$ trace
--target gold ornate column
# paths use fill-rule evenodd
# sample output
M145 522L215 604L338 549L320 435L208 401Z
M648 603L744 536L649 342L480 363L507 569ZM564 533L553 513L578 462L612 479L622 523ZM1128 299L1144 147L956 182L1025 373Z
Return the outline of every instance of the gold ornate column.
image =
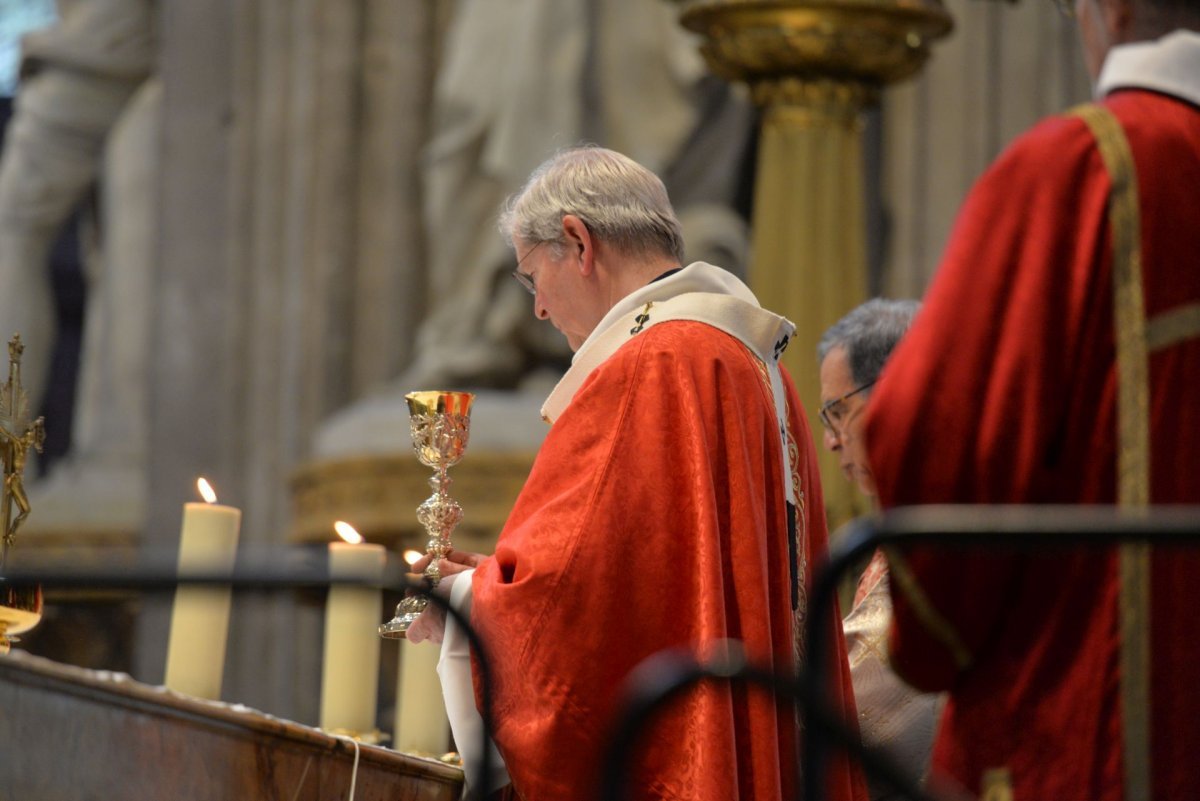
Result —
M914 75L929 56L929 43L952 29L952 19L939 0L806 0L681 0L681 25L703 36L701 49L711 69L726 80L746 82L763 112L754 200L751 286L764 303L797 324L796 336L784 357L802 397L822 456L822 480L830 525L837 525L863 510L863 500L840 475L836 459L820 448L819 393L815 347L823 331L867 296L865 245L862 111L877 102L882 85Z

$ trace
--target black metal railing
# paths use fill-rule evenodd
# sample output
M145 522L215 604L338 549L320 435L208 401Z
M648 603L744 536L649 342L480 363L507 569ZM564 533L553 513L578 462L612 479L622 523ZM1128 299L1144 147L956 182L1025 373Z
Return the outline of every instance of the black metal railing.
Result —
M804 754L798 766L801 798L813 801L823 799L827 764L833 748L846 750L869 774L890 783L899 794L923 801L952 797L920 788L917 778L893 761L888 753L862 745L855 726L830 705L829 678L826 674L834 633L830 628L838 586L852 566L880 546L930 545L955 548L976 547L1026 551L1065 547L1107 547L1128 542L1144 542L1160 546L1200 544L1200 507L1156 507L1129 513L1109 507L1001 507L951 506L902 509L881 516L857 519L843 528L825 563L818 568L809 600L806 669L790 676L773 673L748 662L734 641L704 662L689 652L665 651L646 659L626 680L617 721L602 753L599 794L602 801L618 801L628 794L629 773L639 734L663 707L700 682L744 682L774 694L781 703L798 704L804 725ZM332 579L325 564L292 564L272 553L265 560L241 562L231 573L179 576L173 564L161 559L110 570L72 569L62 563L10 569L0 581L60 588L117 588L151 592L171 591L181 583L229 586L236 590L321 589L337 582L419 593L453 617L466 630L481 677L482 764L470 767L469 785L482 793L486 787L491 736L494 729L491 666L487 645L464 617L442 599L430 593L424 580L407 574L403 566L389 563L381 582Z
M1162 506L1128 510L1105 506L1008 506L955 505L901 508L880 516L859 518L843 527L824 566L817 572L810 598L807 649L809 679L815 699L827 693L828 681L824 671L832 638L829 628L839 583L855 563L880 546L934 545L951 548L981 547L1026 552L1065 547L1105 548L1133 541L1162 546L1200 544L1200 506ZM804 799L820 799L826 760L826 741L814 735L805 738Z
M482 757L479 766L470 766L467 784L473 788L486 788L491 756L489 747L493 730L493 705L490 656L486 645L465 617L445 600L431 592L431 586L424 577L407 573L404 567L389 562L382 579L361 579L331 576L327 563L309 558L311 554L296 549L282 553L275 551L261 552L257 558L241 559L232 571L179 573L174 565L175 553L149 554L136 563L109 569L89 567L77 568L68 562L57 560L8 569L0 582L17 586L40 585L44 588L67 589L116 589L143 592L171 592L181 585L228 587L236 591L319 590L335 585L360 586L422 595L454 619L466 632L482 681L479 709L482 721Z

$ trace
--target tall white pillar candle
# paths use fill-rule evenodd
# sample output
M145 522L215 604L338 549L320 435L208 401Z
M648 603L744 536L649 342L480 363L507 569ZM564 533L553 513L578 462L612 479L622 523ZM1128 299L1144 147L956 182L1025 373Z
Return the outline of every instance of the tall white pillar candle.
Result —
M220 696L231 603L231 589L227 586L182 585L177 588L172 613L164 681L166 686L181 693L217 701ZM214 503L186 503L184 507L177 564L180 576L231 573L236 556L241 516L240 509Z
M448 749L449 725L437 668L441 649L437 644L428 642L417 644L401 638L396 696L397 700L394 741L396 751L441 755Z
M366 734L375 731L380 643L378 630L382 617L382 592L377 588L335 584L330 587L326 608L320 715L320 727L326 731L359 734ZM329 545L330 574L332 579L381 580L386 556L382 545L335 542Z

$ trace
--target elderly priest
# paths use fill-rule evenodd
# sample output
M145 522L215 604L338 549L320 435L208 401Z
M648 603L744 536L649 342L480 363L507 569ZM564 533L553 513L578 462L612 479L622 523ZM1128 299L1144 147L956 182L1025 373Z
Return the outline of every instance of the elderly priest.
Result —
M490 648L494 668L495 742L511 776L511 790L527 801L577 798L597 785L600 751L615 722L619 689L638 663L665 649L684 649L704 657L730 639L740 641L750 662L789 675L803 662L801 633L811 568L825 551L827 534L811 436L791 380L778 362L794 328L787 320L763 309L742 282L716 266L683 262L680 227L659 178L612 150L588 147L561 152L537 169L506 209L501 224L519 256L516 278L534 295L534 313L558 327L576 353L571 367L542 408L551 429L491 558L456 553L442 565L445 574L475 566L468 584L462 572L447 579L456 602L470 589L470 619ZM691 688L648 727L638 753L631 798L680 799L794 799L800 729L791 707L746 686L711 681ZM840 762L829 773L828 799L865 799L861 775ZM837 706L854 715L841 633L830 657ZM440 637L440 624L428 610L409 635Z

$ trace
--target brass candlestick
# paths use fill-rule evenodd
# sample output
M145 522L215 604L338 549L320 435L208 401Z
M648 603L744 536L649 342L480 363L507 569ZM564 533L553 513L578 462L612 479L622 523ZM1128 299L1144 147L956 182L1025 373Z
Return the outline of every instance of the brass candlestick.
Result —
M43 417L29 423L28 400L21 384L20 363L24 348L19 335L14 335L8 346L10 355L8 380L0 389L0 453L3 465L3 483L0 487L0 522L2 526L2 540L0 544L0 653L7 653L16 635L32 628L41 620L43 601L41 588L37 586L10 587L3 577L9 549L15 542L16 533L32 510L24 489L23 475L30 448L42 452L44 440Z
M406 394L414 450L421 463L436 470L428 482L435 492L417 508L417 516L429 535L426 554L431 557L423 575L433 587L441 580L439 562L451 549L450 534L463 517L461 506L447 494L451 482L447 470L460 460L467 446L469 434L469 411L475 395L467 392L423 391ZM427 606L427 599L420 596L408 596L398 605L393 619L379 628L380 636L390 639L404 639L409 627Z

